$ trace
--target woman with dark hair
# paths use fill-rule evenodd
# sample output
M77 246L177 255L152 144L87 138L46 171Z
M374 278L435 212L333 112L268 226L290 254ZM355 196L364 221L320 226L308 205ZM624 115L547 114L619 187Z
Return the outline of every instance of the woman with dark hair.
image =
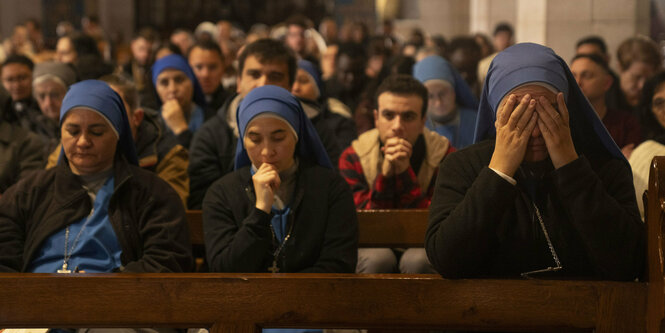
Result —
M645 141L634 149L629 159L633 172L633 178L638 206L642 217L644 217L644 207L642 199L642 195L647 188L650 164L654 156L665 155L665 72L661 72L648 81L644 86L643 93L639 108L639 114L644 137Z
M525 43L507 48L494 58L485 81L476 124L475 144L444 159L440 167L430 209L429 225L426 237L426 249L431 263L444 277L461 278L538 276L619 280L633 280L643 273L645 231L636 205L630 167L578 86L566 63L550 49L537 44Z

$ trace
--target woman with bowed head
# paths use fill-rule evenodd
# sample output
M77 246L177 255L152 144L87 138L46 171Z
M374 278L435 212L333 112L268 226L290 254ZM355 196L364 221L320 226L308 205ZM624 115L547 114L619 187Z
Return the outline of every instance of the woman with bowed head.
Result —
M540 277L547 276L617 280L632 280L642 274L645 243L645 231L637 210L630 167L579 88L566 63L549 48L535 44L525 43L510 47L498 54L490 66L480 102L474 145L451 155L442 162L430 210L429 225L426 236L426 247L429 259L440 274L451 278L506 277Z
M179 272L192 270L191 246L184 211L177 193L156 175L137 166L137 158L124 104L119 96L104 81L86 80L71 86L62 103L60 118L62 152L56 167L36 173L8 189L0 199L0 271L65 273L80 272Z
M267 85L253 89L239 105L237 113L239 136L235 160L235 171L215 182L207 192L203 202L203 220L207 257L212 272L320 272L353 273L357 258L357 219L351 191L342 177L335 171L313 127L296 98L283 88Z

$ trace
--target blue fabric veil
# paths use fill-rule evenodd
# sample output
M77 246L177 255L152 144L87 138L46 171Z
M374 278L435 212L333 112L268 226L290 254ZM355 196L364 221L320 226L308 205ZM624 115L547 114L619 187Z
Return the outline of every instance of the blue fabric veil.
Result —
M422 83L435 79L442 80L450 83L455 90L456 98L456 104L464 108L475 110L478 108L478 101L471 91L468 85L460 75L457 70L453 68L451 64L443 58L437 55L432 55L421 60L414 65L413 72L413 76Z
M183 72L189 78L192 83L194 92L193 93L193 100L199 107L206 107L205 96L201 87L192 69L185 58L176 54L171 54L156 61L152 67L152 80L154 85L157 86L157 77L166 69L175 69ZM158 95L157 98L161 104L162 102Z
M321 73L313 63L309 61L300 59L297 63L298 67L299 68L304 70L309 74L310 74L315 81L316 84L319 90L320 95L322 96L323 94L323 82L321 78Z
M122 100L118 94L110 88L108 84L104 82L96 80L86 80L81 82L71 85L63 100L60 113L60 126L62 126L63 121L69 111L78 107L88 108L97 111L109 121L119 136L116 152L122 153L131 164L138 165L138 160L134 141L128 119L127 113ZM61 150L59 162L64 160L64 150Z
M271 85L257 87L247 94L240 104L237 110L237 119L239 134L235 159L235 170L251 164L245 148L243 140L246 128L254 117L265 112L269 112L277 115L287 121L296 132L298 141L295 154L300 158L311 159L321 166L333 169L332 165L325 149L314 127L305 114L298 100L289 92L283 88Z
M625 160L623 155L588 101L581 91L566 63L551 49L541 45L530 43L521 43L510 47L499 53L491 63L484 85L481 97L476 126L474 143L496 136L495 122L497 109L501 100L513 89L524 84L532 82L540 82L547 83L563 93L569 113L571 134L575 147L579 154L605 152L615 158Z

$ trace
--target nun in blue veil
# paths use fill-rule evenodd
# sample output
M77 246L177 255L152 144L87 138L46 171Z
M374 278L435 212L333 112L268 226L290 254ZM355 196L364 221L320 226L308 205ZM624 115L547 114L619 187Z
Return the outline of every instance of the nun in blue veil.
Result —
M102 81L88 80L72 85L63 100L60 116L62 152L57 166L37 173L7 190L0 200L0 271L65 273L82 272L172 272L190 271L192 267L191 248L183 207L176 192L156 175L137 166L137 157L125 107L119 95Z
M196 76L185 58L173 53L158 60L152 65L152 79L160 107L159 111L167 130L175 134L180 144L184 147L189 149L193 135L203 124L206 120L214 116L214 113L206 114L205 109L206 105L205 96Z
M426 127L449 139L452 145L459 149L463 148L473 143L478 104L477 98L472 93L466 82L448 61L437 55L432 55L421 60L414 65L413 76L426 86L429 94Z
M234 171L214 183L207 192L203 202L203 224L208 262L211 272L320 272L353 273L357 258L357 220L351 192L342 177L334 171L325 151L311 123L304 113L297 99L283 88L268 85L253 89L240 104L237 111L239 135Z
M441 165L430 209L430 221L426 236L426 249L430 260L439 273L448 278L511 277L543 277L630 280L640 277L644 265L645 231L640 219L634 195L630 167L577 85L565 62L549 48L535 44L526 43L515 45L498 54L490 66L481 97L475 134L475 144L446 158Z

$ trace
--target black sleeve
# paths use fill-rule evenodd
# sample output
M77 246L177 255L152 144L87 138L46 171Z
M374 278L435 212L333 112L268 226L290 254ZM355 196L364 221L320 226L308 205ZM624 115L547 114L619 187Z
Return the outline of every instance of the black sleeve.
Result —
M150 192L144 197L149 198L136 206L140 212L138 216L138 225L140 237L143 244L142 257L135 261L126 264L123 271L130 272L190 272L193 268L192 246L190 241L189 228L186 219L184 208L177 193L166 182L154 175L149 186Z
M188 149L190 148L190 146L192 139L193 135L192 130L188 129L175 136L177 139L179 144Z
M23 221L25 217L26 199L27 195L16 185L7 190L0 198L0 272L17 272L21 271L23 263L23 253L26 233Z
M206 195L203 202L203 225L207 259L211 272L257 272L266 270L262 266L265 257L270 255L272 248L272 234L270 228L272 215L264 212L254 207L243 207L237 196L246 196L245 191L238 184L228 180L235 174L231 174L214 183ZM249 214L243 217L233 212L249 210Z
M339 158L341 154L342 150L333 131L330 127L326 122L324 118L320 118L318 121L314 122L314 126L327 153L334 168L337 168Z
M598 278L612 280L632 280L642 275L644 262L646 243L646 234L645 227L641 220L635 197L632 174L627 162L615 159L609 160L595 173L585 157L580 158L556 170L556 187L563 202L563 206L573 227L580 236L593 266L593 270Z
M190 194L188 198L188 209L201 209L204 196L209 186L224 175L232 170L235 147L235 140L231 131L228 127L225 122L219 120L219 116L210 120L201 127L194 136L190 152L190 158L188 170L190 181Z
M319 257L314 265L303 270L301 272L316 273L351 273L355 272L357 260L358 238L358 225L355 207L351 191L349 187L341 176L334 174L332 180L328 197L328 213L322 249Z
M441 163L430 207L429 224L426 234L425 244L428 258L437 271L446 278L462 278L486 276L488 272L488 263L498 242L496 235L496 227L506 211L514 206L517 190L514 186L487 167L485 163L467 158L466 151L453 153Z

